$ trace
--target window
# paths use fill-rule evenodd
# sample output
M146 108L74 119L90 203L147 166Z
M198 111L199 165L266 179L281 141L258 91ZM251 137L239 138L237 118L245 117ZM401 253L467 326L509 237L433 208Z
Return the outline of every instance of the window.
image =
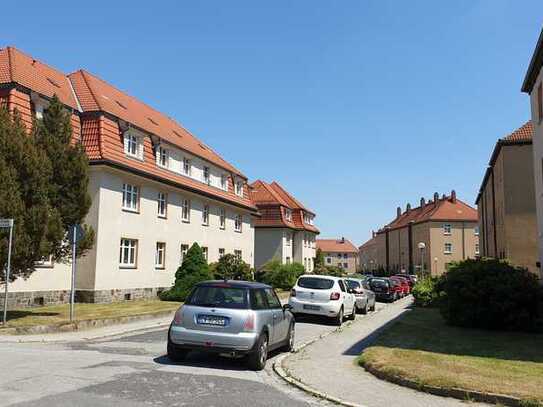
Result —
M121 267L135 268L137 260L137 240L133 239L122 238L120 242L120 252L119 263Z
M342 254L340 253L338 253L337 256L340 260L342 258Z
M133 211L138 211L139 207L139 187L129 184L123 184L122 193L123 191L123 197L122 208L126 210Z
M139 144L139 140L137 136L133 134L128 133L124 133L124 149L126 154L134 157L141 158L140 156L139 149L140 151Z
M221 177L221 189L225 190L226 191L228 190L227 177L227 175L223 174Z
M190 200L188 199L183 199L182 202L182 221L186 222L190 222L190 211L191 207Z
M348 268L348 263L343 263L343 268L346 268L344 269Z
M155 262L155 268L161 268L161 269L165 268L165 256L166 244L163 242L158 242L156 243Z
M208 247L202 247L202 250L205 260L208 261Z
M329 257L326 258L327 264L331 264L332 263L332 259Z
M188 251L189 247L187 244L181 244L180 249L180 260L179 264L181 265L182 264L185 257Z
M188 176L192 175L191 174L191 160L187 158L184 158L183 161L183 173Z
M452 244L450 243L445 243L444 248L444 253L447 254L451 254L452 252Z
M157 210L158 216L162 218L166 218L167 214L167 194L160 192L158 193L157 202Z
M242 258L242 251L240 250L234 250L234 254L237 258L241 260Z
M158 157L158 165L162 167L168 168L169 164L169 154L168 150L162 147L159 147L158 152L157 159Z
M345 285L343 281L344 280L339 280L338 283L341 291L344 292L346 291Z
M286 245L289 246L291 245L291 240L292 238L291 233L286 233L285 235L286 241Z
M242 230L242 215L238 214L235 218L235 231L237 232L241 232Z
M348 254L346 253L344 253L343 256L344 259L347 259L348 258Z
M203 182L209 185L210 183L210 168L206 166L204 166L203 171Z
M209 224L209 205L204 205L202 213L202 224L206 226L210 225Z
M225 255L225 249L223 248L219 248L218 253L219 251L219 259L223 256Z
M479 226L475 226L474 230L474 234L477 236L479 236Z
M281 302L280 301L274 291L270 288L267 288L263 291L265 291L266 296L269 307L273 309L278 309L282 308Z
M541 82L540 82L537 89L537 96L538 120L540 124L543 119L543 86Z
M263 310L268 308L268 304L267 303L265 294L263 289L259 289L255 290L250 290L251 296L251 308L254 310Z
M290 209L286 208L285 209L285 217L287 221L292 221L292 211Z
M243 196L243 181L237 181L235 185L235 193L240 196Z
M480 254L479 245L477 242L475 245L475 254L478 255Z
M290 264L291 262L291 258L287 256L286 259L286 264Z
M451 225L449 224L444 224L443 227L444 235L451 235Z
M220 222L220 227L221 229L225 229L226 219L226 211L224 208L220 208L219 218Z

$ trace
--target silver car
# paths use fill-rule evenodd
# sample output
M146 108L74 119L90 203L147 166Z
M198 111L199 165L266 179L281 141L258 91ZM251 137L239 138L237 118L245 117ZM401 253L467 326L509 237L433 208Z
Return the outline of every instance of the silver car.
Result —
M347 283L349 287L354 293L356 300L356 311L366 315L370 311L374 311L376 304L376 297L375 293L371 290L368 284L365 280L360 279L348 278Z
M288 304L283 307L272 287L259 283L239 281L206 281L196 285L183 305L176 312L168 333L168 345L167 349L169 358L175 361L182 361L190 350L200 350L233 356L247 356L248 366L254 370L262 370L266 363L268 352L279 348L290 352L294 347L295 321Z

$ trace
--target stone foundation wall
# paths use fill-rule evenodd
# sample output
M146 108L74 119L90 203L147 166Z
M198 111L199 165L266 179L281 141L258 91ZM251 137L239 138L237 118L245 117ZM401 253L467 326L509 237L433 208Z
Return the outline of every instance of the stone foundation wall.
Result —
M157 299L159 293L168 288L136 288L134 289L89 290L76 290L75 297L75 302L82 303L107 303L148 299ZM44 291L8 292L8 310L23 308L38 307L48 305L55 305L69 303L70 299L70 290L59 290L57 291ZM4 292L0 292L0 308L3 308L4 298Z

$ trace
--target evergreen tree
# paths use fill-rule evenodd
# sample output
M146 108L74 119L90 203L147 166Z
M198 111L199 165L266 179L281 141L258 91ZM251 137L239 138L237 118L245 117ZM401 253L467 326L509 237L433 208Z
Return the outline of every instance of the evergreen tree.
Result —
M237 280L252 281L254 273L249 264L245 263L240 257L233 254L226 254L221 256L214 268L214 276L216 279L229 280Z
M71 227L75 224L82 224L91 206L91 198L88 192L89 177L88 173L89 163L82 144L78 141L74 141L70 114L55 95L43 115L43 119L34 121L33 136L37 145L47 156L51 165L51 171L47 179L48 191L48 198L51 206L57 210L62 222L62 232L65 236L71 233ZM62 261L68 259L71 253L71 247L69 239L59 239L51 242L52 246L51 253L55 261ZM94 240L94 231L87 225L83 225L83 236L79 237L77 252L79 256L92 247Z
M160 294L160 299L168 301L184 301L190 293L194 285L199 282L212 279L212 276L202 250L200 246L196 243L194 243L187 252L181 265L176 272L174 286Z

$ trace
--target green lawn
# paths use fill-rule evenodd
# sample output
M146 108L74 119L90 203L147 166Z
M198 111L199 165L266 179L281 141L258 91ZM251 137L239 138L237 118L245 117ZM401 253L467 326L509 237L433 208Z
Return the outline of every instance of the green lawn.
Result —
M169 302L157 300L141 300L106 304L97 304L79 303L75 304L75 319L79 321L84 320L104 319L117 317L143 315L163 311L173 311L179 307L180 303L176 302ZM8 322L6 327L24 327L38 325L61 324L69 321L69 304L47 306L36 308L27 308L18 310L8 311ZM2 329L0 325L0 334Z
M471 330L447 326L436 309L415 308L384 332L373 345L365 350L360 357L359 361L362 366L366 365L385 372L412 380L420 384L504 394L519 397L536 405L543 405L543 334L514 333Z

